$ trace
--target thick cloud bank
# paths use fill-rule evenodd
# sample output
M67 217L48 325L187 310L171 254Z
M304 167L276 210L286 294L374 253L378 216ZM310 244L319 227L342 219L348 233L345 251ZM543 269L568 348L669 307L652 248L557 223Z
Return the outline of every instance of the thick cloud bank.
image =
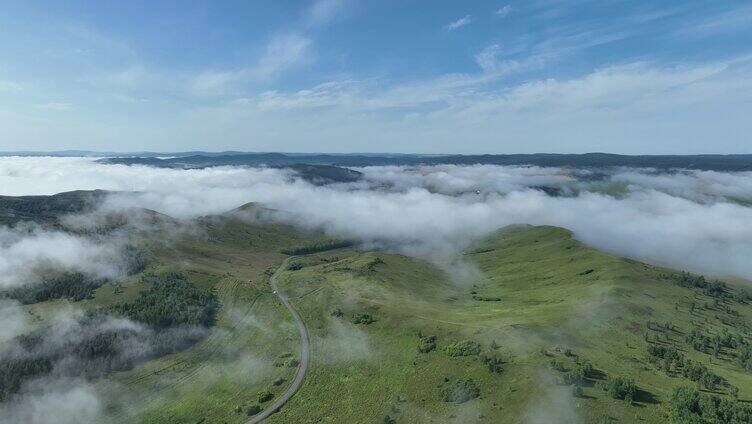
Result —
M4 195L48 194L77 189L101 189L139 192L130 196L112 196L106 207L138 206L153 209L182 219L226 211L252 200L289 213L284 216L303 226L321 228L337 236L354 238L424 255L452 253L473 240L506 225L518 223L558 225L572 230L580 239L599 248L659 264L719 275L733 274L752 279L752 207L752 173L732 173L688 171L664 172L631 169L579 170L556 168L489 166L363 167L364 179L356 183L313 186L283 170L228 167L187 170L102 165L83 158L0 158L0 186Z
M69 234L62 231L44 231L38 228L18 230L0 227L0 289L31 283L38 278L36 274L45 269L62 269L82 272L94 278L112 279L124 274L120 250L113 243L100 243L88 238Z

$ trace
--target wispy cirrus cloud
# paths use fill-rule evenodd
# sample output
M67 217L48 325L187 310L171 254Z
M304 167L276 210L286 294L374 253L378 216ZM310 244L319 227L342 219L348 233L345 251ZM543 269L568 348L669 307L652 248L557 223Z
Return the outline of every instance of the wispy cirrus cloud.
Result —
M310 47L312 43L311 39L296 33L289 33L272 37L267 44L263 54L250 66L234 70L205 70L194 76L190 84L190 89L192 93L200 96L223 95L236 90L236 85L267 80L274 78L284 71L301 65L310 60Z
M474 19L471 15L466 15L462 17L445 25L443 29L448 31L452 31L468 25L472 23Z
M284 71L313 62L312 46L314 42L311 34L317 30L329 25L341 16L342 12L349 4L349 0L316 0L302 15L302 22L289 29L271 37L268 41L263 51L251 65L237 69L228 70L208 69L197 74L191 82L191 92L199 96L224 95L237 90L237 85L270 80L278 76Z
M57 111L68 111L73 109L74 107L72 103L62 102L49 102L45 103L39 104L37 106L39 109Z
M495 15L501 18L504 18L508 16L512 11L512 6L507 4L503 6L496 10Z
M674 35L691 38L723 34L730 34L747 29L752 28L752 5L747 5L726 10L722 12L711 14L685 23L674 31Z
M316 0L309 9L306 15L306 23L311 26L316 27L320 27L328 25L338 18L349 4L349 0Z

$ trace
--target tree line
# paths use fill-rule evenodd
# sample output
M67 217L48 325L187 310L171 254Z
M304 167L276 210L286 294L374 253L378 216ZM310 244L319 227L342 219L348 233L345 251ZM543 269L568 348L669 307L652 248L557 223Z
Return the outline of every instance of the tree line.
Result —
M46 327L27 334L18 336L5 344L0 352L0 401L18 391L26 380L48 374L53 368L65 375L88 378L94 378L112 371L129 369L141 362L181 350L199 341L207 334L206 327L213 325L220 304L214 294L197 288L181 273L170 272L162 274L151 274L143 276L143 282L150 286L133 301L94 311L76 320L75 325ZM115 325L112 316L126 318L143 326Z

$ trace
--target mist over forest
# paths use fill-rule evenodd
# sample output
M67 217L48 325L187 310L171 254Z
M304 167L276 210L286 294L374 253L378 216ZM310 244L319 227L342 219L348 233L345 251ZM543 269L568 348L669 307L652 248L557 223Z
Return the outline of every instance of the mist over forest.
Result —
M76 190L105 190L110 192L96 206L105 212L143 207L182 220L229 211L252 201L281 212L275 218L301 227L322 229L333 236L373 243L394 249L406 249L425 256L455 253L474 240L510 224L555 225L572 230L578 238L601 249L649 262L711 273L752 278L752 265L747 259L752 251L751 227L745 224L752 216L752 172L724 172L674 169L664 170L618 167L589 168L485 165L379 166L352 168L363 175L352 183L311 184L290 168L247 167L216 167L197 169L170 169L145 166L103 165L90 158L1 158L0 184L8 188L6 195L47 195ZM33 255L68 254L71 258L56 258L61 263L80 260L90 263L105 262L86 257L86 242L54 233L32 232L20 240L16 232L6 229L3 233L4 259L0 267L11 270L13 258L32 250L50 251ZM77 244L69 249L24 249L26 243ZM98 274L114 271L99 268ZM106 251L97 250L97 255L106 255Z
M458 288L475 287L483 272L462 256L472 246L502 229L522 226L561 226L586 245L622 257L717 278L739 281L752 279L752 180L752 172L616 167L546 167L531 165L383 165L346 168L331 166L212 166L187 169L136 164L126 165L79 157L4 157L0 159L0 185L6 189L0 200L0 316L3 320L0 372L2 379L0 419L9 422L49 422L53 416L61 422L91 422L112 420L109 393L127 393L106 376L138 369L153 360L190 351L212 339L222 303L215 292L201 289L192 274L160 265L152 258L189 238L212 244L225 219L252 225L283 225L308 234L321 234L325 241L278 250L292 256L342 248L404 255L433 263ZM342 349L352 352L337 361L372 361L376 354L367 335L339 324L329 324L333 335L327 336L324 349L335 359ZM531 423L568 413L572 400L552 382L547 395L556 407L552 411L527 414ZM81 306L99 299L103 290L116 296L134 282L144 289L127 301L109 301L98 307ZM267 366L229 351L223 354L263 375ZM56 305L49 317L34 305L50 303ZM353 322L371 324L373 315L360 313ZM242 319L248 325L268 333L268 325ZM475 300L496 301L501 298L472 294Z

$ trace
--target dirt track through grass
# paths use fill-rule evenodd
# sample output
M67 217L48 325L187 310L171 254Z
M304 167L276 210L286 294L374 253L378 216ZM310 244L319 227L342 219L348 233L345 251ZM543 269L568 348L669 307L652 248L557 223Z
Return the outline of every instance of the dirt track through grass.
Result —
M283 304L290 312L293 317L300 336L300 359L293 382L289 386L282 395L281 395L263 411L249 420L246 424L255 424L262 421L280 409L298 390L301 387L306 375L310 360L310 337L304 322L298 312L279 288L276 280L279 273L286 269L292 257L285 260L270 278L270 284L275 293Z

